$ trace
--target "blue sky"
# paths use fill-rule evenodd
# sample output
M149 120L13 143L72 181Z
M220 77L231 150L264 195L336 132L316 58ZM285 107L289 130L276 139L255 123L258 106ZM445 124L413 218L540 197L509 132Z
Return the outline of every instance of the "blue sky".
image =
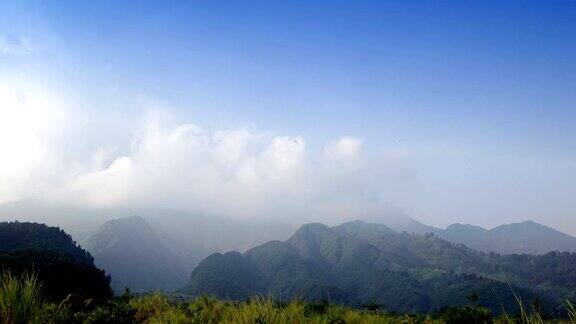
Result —
M343 137L361 141L364 173L355 173L352 187L362 191L371 206L380 204L404 210L407 214L439 226L456 221L490 226L530 218L575 233L576 155L576 36L576 1L181 1L92 1L2 1L0 5L0 76L55 91L88 120L77 144L65 136L57 140L88 152L115 145L136 118L147 114L138 101L159 103L176 125L194 123L210 134L221 130L244 129L263 137L293 136L304 139L311 164L322 165L315 156ZM134 139L126 135L124 148L114 148L110 162L135 153L128 148ZM51 189L71 176L57 175L49 180ZM83 159L76 153L66 152L76 162ZM361 214L361 208L355 201L350 208ZM316 195L340 197L325 190ZM384 178L374 177L373 173L388 175Z

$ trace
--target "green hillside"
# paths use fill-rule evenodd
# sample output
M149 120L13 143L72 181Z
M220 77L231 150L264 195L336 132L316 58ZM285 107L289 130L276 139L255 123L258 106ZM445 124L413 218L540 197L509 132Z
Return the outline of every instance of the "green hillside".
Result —
M233 252L222 254L214 254L201 262L191 275L191 281L185 291L193 295L207 294L226 299L242 299L255 295L272 295L282 300L302 297L311 301L325 299L354 306L359 306L370 303L385 305L388 309L405 312L428 312L448 306L461 306L466 304L471 294L477 295L479 303L497 313L503 309L516 310L514 292L524 300L538 299L541 305L551 312L574 288L575 281L570 266L576 264L576 255L567 253L552 253L539 257L522 255L505 256L476 252L464 246L451 243L431 234L422 235L398 233L383 225L356 221L333 227L317 224L305 224L286 242L272 241L252 249L243 254ZM551 269L545 277L539 269Z

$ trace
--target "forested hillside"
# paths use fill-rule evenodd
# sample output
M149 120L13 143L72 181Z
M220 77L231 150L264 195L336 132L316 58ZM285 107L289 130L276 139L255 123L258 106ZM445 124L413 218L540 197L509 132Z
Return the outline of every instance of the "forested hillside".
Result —
M9 223L3 222L0 226L0 262L3 271L8 271L16 276L25 273L36 273L42 284L42 292L45 297L52 300L61 300L71 293L77 294L87 298L102 299L108 299L112 294L109 284L110 278L101 270L95 267L92 256L86 251L81 248L61 229L36 223L13 222Z
M450 305L462 305L468 302L467 296L478 295L479 303L497 313L502 311L502 306L512 311L515 307L513 291L525 300L537 299L551 311L562 300L569 297L576 285L572 269L576 264L576 255L567 253L551 253L544 256L504 256L476 252L462 245L456 245L431 234L420 235L396 232L385 226L357 221L333 227L317 224L305 224L286 242L272 241L250 250L243 254L233 252L210 255L192 272L191 281L186 291L194 295L209 294L223 298L240 299L259 294L271 294L281 299L302 297L311 300L327 299L352 305L375 303L384 305L389 309L407 312L427 312ZM550 269L545 276L539 269Z

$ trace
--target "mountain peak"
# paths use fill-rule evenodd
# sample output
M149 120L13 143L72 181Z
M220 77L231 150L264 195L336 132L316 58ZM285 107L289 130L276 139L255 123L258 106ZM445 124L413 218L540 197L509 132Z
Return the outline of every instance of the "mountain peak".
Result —
M496 227L491 230L492 231L511 230L520 228L527 229L531 229L535 230L542 231L556 232L561 233L561 232L557 230L542 224L536 222L531 220L528 220L520 222L501 225Z
M478 232L482 232L487 231L485 228L475 225L456 223L449 225L446 229L446 231L457 231Z
M370 223L375 223L384 225L395 231L399 233L405 232L410 233L417 233L421 234L430 233L439 233L442 229L427 225L422 223L415 219L408 216L402 215L396 215L394 216L386 216L374 218L369 218Z
M291 242L292 244L296 244L315 245L317 241L320 241L327 237L331 236L336 233L329 227L323 224L319 223L309 223L303 225L289 238L287 242Z
M387 234L399 234L389 227L385 225L376 223L371 223L360 220L356 220L354 221L350 221L334 227L332 228L348 234L354 234L358 235L362 233L362 235L375 234L380 234L378 235Z
M298 229L293 235L292 237L305 236L321 234L323 234L327 233L331 231L330 227L320 223L310 223L302 225L298 228Z
M527 220L516 224L518 225L529 226L533 227L546 228L551 228L547 226L539 223L532 220Z
M132 224L136 224L141 223L139 224L147 223L145 219L139 215L131 215L133 216L128 216L116 219L110 221L108 222L119 223Z
M112 286L115 291L120 291L125 287L129 287L134 290L172 289L180 286L185 281L185 272L180 262L175 256L161 241L155 232L145 219L137 215L107 221L99 229L85 240L84 244L94 257L96 263L112 275Z

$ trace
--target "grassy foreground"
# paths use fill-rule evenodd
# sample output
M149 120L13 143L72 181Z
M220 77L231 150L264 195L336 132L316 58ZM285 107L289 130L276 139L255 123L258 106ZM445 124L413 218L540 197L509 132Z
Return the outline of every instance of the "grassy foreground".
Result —
M478 306L472 305L461 308L451 308L431 315L413 315L392 313L381 310L376 305L368 306L361 310L353 309L324 302L318 303L308 303L301 300L295 300L286 304L275 303L271 298L257 298L242 302L228 302L206 297L202 297L189 302L176 302L164 294L156 293L137 297L127 292L123 295L94 306L91 300L83 300L77 296L70 296L59 304L44 302L40 296L41 286L34 276L15 277L5 272L0 278L0 322L7 324L46 323L195 323L418 323L543 323L547 322L562 323L576 323L576 310L570 302L566 304L566 319L544 321L536 311L523 308L522 313L515 316L504 315L496 318L492 317L489 310Z

